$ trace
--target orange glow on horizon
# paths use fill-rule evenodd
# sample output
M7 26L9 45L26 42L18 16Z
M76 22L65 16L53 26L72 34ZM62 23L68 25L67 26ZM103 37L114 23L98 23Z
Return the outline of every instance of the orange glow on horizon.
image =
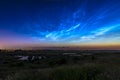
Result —
M71 49L84 50L90 50L88 49L93 50L98 50L96 49L100 50L98 49L103 50L120 50L120 44L118 45L112 44L108 44L104 45L102 44L98 45L100 44L97 44L93 45L95 44L91 45L93 44L89 45L90 44L86 45L88 44L84 45L38 45L40 44L36 45L30 45L26 44L28 45L22 45L16 46L18 45L14 46L16 45L12 46L3 46L5 47L1 46L0 45L0 49L57 49L55 48L60 49L65 49L63 48L67 49Z
M61 47L65 47L65 49L69 49L67 48L72 49L76 49L85 50L83 49L87 50L90 49L97 50L95 49L100 49L104 50L107 49L112 50L110 49L116 50L120 50L120 42L118 41L110 41L112 42L108 41L104 41L90 42L85 42L81 43L83 42L78 43L80 42L73 43L69 43L65 42L67 43L63 42L64 43L60 42L61 43L55 42L50 42L36 41L32 40L34 41L29 41L27 38L27 40L23 42L24 41L19 41L17 42L16 40L16 44L13 40L12 43L8 42L6 43L4 42L0 42L1 43L0 45L0 49L44 49L42 48L46 49L44 48L57 49L55 48L64 49Z

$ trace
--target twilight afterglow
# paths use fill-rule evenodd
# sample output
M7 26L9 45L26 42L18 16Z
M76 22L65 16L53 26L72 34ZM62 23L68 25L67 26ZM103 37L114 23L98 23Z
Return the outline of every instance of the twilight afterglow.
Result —
M120 49L120 0L0 0L0 49L15 48L20 48L41 47L39 48L46 47L75 47L83 49Z

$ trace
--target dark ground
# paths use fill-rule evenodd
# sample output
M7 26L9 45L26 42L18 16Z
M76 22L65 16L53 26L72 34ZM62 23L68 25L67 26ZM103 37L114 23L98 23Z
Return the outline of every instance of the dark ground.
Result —
M16 51L1 50L0 53L0 80L120 80L120 51L112 50L67 50L40 50L30 51L14 50ZM28 58L26 59L22 59L21 61L21 56L23 57L28 56Z

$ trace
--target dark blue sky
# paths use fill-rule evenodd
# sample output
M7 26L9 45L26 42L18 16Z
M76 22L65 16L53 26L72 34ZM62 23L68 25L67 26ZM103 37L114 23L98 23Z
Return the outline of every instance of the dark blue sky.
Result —
M4 43L8 42L8 40L12 41L11 45L14 44L14 40L22 40L23 43L28 42L26 38L30 38L29 41L31 41L27 44L34 44L46 43L45 45L49 44L50 45L54 44L55 45L61 44L70 45L88 45L93 44L97 45L103 42L105 43L108 42L106 45L110 44L114 45L120 43L119 41L120 37L120 0L0 0L0 39L1 39L0 43ZM116 42L118 43L113 43Z

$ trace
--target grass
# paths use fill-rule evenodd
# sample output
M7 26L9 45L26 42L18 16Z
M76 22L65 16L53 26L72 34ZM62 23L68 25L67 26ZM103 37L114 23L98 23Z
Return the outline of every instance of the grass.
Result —
M10 74L10 76L9 74L5 80L120 80L120 67L115 65L113 66L114 65L110 66L106 65L96 64L88 63L90 64L81 65L83 66L77 65L72 66L68 65L70 66L63 66L54 68L38 69L32 70L34 69L28 70L22 70L18 72Z
M55 68L42 69L38 70L40 69L32 70L23 70L15 73L8 76L7 77L5 80L104 80L102 79L96 79L100 77L103 72L104 74L104 67L100 65L92 64L88 64L86 65L81 65L83 66L78 65L70 66L63 66Z
M120 54L116 53L118 54L110 53L112 54L99 53L101 54L93 54L95 55L77 57L73 56L64 56L58 55L56 56L49 54L46 55L50 58L48 58L36 61L19 61L12 56L3 54L0 55L0 61L1 59L0 68L0 80L120 80L120 60ZM3 63L2 61L3 59Z

